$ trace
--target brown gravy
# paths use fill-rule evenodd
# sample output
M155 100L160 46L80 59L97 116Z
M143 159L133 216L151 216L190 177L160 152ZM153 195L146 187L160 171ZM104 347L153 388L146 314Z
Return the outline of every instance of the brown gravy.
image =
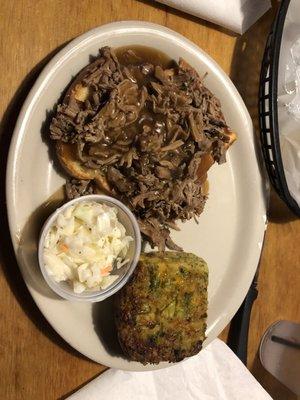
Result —
M150 47L138 45L132 45L130 46L126 46L118 48L115 51L116 54L120 63L126 66L130 64L135 65L139 65L142 63L150 63L155 65L159 65L163 68L169 68L173 65L173 60L168 56L164 53L159 50Z
M140 112L137 120L129 125L122 128L117 127L108 131L104 140L99 143L85 146L84 152L90 156L100 157L102 159L109 159L116 154L124 154L128 152L137 135L143 132L143 126L147 126L149 130L154 131L159 135L165 136L166 131L165 126L166 119L164 115L154 113L146 104ZM152 66L161 66L164 70L173 66L174 62L169 56L156 49L144 46L134 45L117 48L115 52L121 65L127 67L133 78L140 88L147 85L153 78L153 74L146 75L141 72L141 67L148 68Z

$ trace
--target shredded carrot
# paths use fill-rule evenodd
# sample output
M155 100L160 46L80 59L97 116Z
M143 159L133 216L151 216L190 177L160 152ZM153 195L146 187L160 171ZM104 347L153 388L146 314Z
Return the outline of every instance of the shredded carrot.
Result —
M101 274L102 276L106 276L109 275L110 271L112 270L112 266L107 266L101 269Z
M66 244L62 243L59 244L59 248L62 252L66 252L70 249L69 248Z

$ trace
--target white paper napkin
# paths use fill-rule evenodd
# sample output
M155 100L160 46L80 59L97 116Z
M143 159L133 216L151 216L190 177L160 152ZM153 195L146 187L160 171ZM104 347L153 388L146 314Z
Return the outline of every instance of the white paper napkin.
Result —
M222 26L241 34L243 33L253 24L271 7L270 0L156 0L156 1L185 12Z
M272 399L225 343L220 340L216 339L196 356L168 368L160 370L143 372L128 372L112 369L108 370L68 398L74 400L97 400L106 398L110 400L233 400L268 400Z

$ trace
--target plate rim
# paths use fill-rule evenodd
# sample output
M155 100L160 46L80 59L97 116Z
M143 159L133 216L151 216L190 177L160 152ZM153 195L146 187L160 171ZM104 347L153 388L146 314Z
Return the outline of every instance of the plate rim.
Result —
M6 193L7 211L10 235L13 245L15 254L21 274L30 293L38 307L49 323L52 327L63 339L80 353L92 359L81 351L78 346L74 346L58 327L53 325L44 314L30 287L27 283L18 259L18 242L15 229L17 221L14 217L14 209L16 205L15 184L14 180L17 169L17 160L19 152L19 147L23 136L26 135L22 127L26 124L27 119L31 112L36 99L56 69L68 54L76 52L78 45L81 45L91 37L107 29L122 28L137 30L157 30L178 39L178 41L186 43L191 51L205 58L210 67L218 76L222 84L226 85L227 89L232 95L231 101L235 101L239 108L239 113L243 114L248 130L253 131L252 121L248 111L238 91L229 77L212 57L194 43L182 35L172 30L161 25L143 21L131 21L123 21L113 22L96 27L80 35L72 40L52 57L42 70L27 96L19 114L13 133L9 149L6 171ZM256 177L260 186L260 195L259 210L262 217L260 233L261 233L260 242L263 243L266 226L267 194L264 179L260 171L261 166L257 163L255 170ZM253 269L252 280L259 261L262 249L262 245L261 248L256 250L255 256L257 263ZM253 139L251 142L252 151L257 158L257 149ZM223 321L223 329L229 322L233 316L227 316ZM160 365L158 366L151 366L151 370L165 367ZM243 299L238 303L242 304ZM110 367L117 367L111 364Z

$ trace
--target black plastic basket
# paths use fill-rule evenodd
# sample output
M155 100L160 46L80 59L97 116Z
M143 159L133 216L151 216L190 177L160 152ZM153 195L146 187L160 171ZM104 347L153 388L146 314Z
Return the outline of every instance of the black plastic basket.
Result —
M260 134L263 154L270 181L278 194L282 199L295 214L300 216L300 209L297 203L290 194L285 176L281 154L279 134L277 100L278 73L280 50L284 24L290 0L283 0L277 14L267 41L262 64L260 79L259 96L259 112Z

